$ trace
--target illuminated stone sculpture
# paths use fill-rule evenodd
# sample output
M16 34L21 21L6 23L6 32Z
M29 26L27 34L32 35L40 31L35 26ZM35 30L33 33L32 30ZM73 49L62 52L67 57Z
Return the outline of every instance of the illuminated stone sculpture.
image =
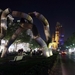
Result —
M44 56L49 57L50 56L48 50L47 44L45 42L39 35L37 28L33 23L33 20L31 16L25 13L17 11L12 11L11 13L14 18L16 17L21 18L20 23L20 27L17 29L9 40L7 44L6 44L4 49L1 55L1 58L5 56L7 51L9 47L16 39L18 37L22 31L30 29L32 32L33 33L29 36L33 36L31 37L44 49L42 51ZM44 29L47 41L48 41L49 36L50 38L49 29L49 25L47 21L43 15L40 15L38 18L42 21L44 25ZM5 31L7 29L6 27ZM33 13L36 14L35 12ZM6 22L7 24L7 19ZM36 15L36 16L37 16L38 15ZM37 30L34 30L35 29ZM36 33L35 34L35 32L36 32Z
M9 19L12 23L13 19L11 15L8 15L12 12L11 11L8 7L7 9L3 10L0 11L0 18L1 16L0 21L0 45L1 43L1 39L3 39L5 37L7 29L7 18L9 18Z
M28 15L28 14L16 11L12 11L12 16L21 18L20 23L20 27L17 29L9 40L7 44L5 45L5 49L3 51L1 55L1 57L4 57L10 45L14 42L21 32L25 30L30 29L32 28L33 18L32 20L31 16Z
M38 37L38 32L36 36L34 36L35 38L34 39L39 43L43 50L42 51L44 55L44 56L49 57L50 56L49 49L47 46L48 43L47 44L45 43L48 42L49 39L50 39L50 33L49 24L46 18L41 14L37 12L32 12L28 14L31 15L33 17L35 17L41 21L43 25L44 29L45 36L46 38L46 42L44 41L39 35ZM35 29L35 31L36 31L36 30ZM34 32L33 31L33 33L34 33Z

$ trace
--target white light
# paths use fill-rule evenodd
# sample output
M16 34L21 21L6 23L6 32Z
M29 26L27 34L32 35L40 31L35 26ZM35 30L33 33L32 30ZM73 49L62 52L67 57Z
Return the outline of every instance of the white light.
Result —
M70 54L72 52L70 48L69 50Z
M74 45L74 44L73 43L73 45Z
M1 40L1 43L5 43L5 40Z

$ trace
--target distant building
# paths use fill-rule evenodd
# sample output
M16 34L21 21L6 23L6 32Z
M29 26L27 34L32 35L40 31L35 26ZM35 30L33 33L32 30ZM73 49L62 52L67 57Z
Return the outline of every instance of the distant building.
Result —
M63 45L64 43L64 34L62 25L58 22L56 24L55 30L55 34L52 34L52 41L49 45L50 49L52 46L52 49L56 50L57 49L59 45Z

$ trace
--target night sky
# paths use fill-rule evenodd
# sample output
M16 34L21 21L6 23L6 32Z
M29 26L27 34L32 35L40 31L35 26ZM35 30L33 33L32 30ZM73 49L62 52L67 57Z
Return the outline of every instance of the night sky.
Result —
M74 31L75 33L75 1L73 0L74 1L70 0L4 0L6 1L2 0L3 1L0 0L0 8L2 9L6 9L8 7L12 9L13 10L21 11L27 13L31 12L36 11L42 14L46 17L49 22L50 26L50 33L52 34L54 32L56 24L56 22L60 22L64 29L65 38L69 37ZM34 23L36 23L36 24L39 29L39 31L42 37L44 38L43 30L41 25L39 21L34 19Z

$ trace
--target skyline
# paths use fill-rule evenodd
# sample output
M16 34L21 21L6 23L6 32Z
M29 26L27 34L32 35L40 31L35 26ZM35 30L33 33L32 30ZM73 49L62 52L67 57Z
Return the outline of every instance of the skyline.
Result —
M4 0L0 1L0 8L2 9L6 9L8 7L12 9L10 10L14 10L21 11L27 13L31 12L36 11L44 15L48 21L50 25L50 34L52 35L53 32L54 34L55 27L57 22L61 22L59 23L63 26L65 34L65 38L67 38L71 35L72 35L73 32L75 32L75 21L74 23L75 17L74 19L75 13L75 4L74 6L75 2L75 1L69 0L68 1L64 0L66 1L62 0L64 1L56 0L51 1L47 0L34 0L28 1L30 0L22 0L16 1L12 0L14 1L10 0L2 1ZM34 23L40 26L40 27L38 27L40 31L40 28L42 28L42 26L40 25L40 21L36 20L38 21L34 20ZM40 32L40 33L42 36L43 38L44 35L42 29Z

